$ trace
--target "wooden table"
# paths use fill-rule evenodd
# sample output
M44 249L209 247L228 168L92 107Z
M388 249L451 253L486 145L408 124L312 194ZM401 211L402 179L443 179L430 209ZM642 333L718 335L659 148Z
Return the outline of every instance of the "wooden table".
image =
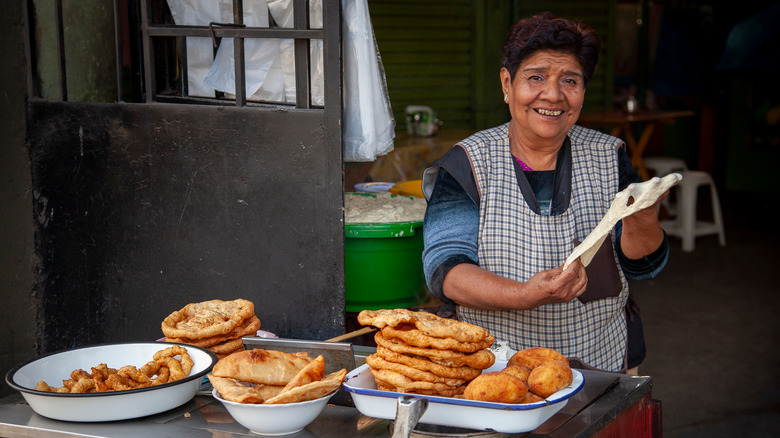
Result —
M643 154L649 142L656 127L665 124L675 123L676 119L695 116L695 112L690 110L672 111L641 111L630 113L623 111L617 110L613 111L581 113L577 124L590 128L607 127L611 128L610 135L624 139L627 144L632 163L637 170L643 180L649 179L649 174L643 162ZM643 126L639 139L635 137L633 129L636 126Z

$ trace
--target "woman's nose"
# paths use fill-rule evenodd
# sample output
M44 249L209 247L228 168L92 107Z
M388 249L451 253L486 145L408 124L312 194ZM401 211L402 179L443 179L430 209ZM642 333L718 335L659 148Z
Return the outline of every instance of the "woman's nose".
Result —
M556 81L546 81L543 86L540 96L549 100L560 100L564 98L564 94L561 85Z

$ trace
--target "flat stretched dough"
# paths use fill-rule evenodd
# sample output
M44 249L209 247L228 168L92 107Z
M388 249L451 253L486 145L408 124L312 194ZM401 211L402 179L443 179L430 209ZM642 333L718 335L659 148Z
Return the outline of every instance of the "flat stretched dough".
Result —
M594 256L612 229L619 220L632 214L639 210L646 208L655 204L660 196L682 180L682 174L672 173L661 178L655 177L645 182L631 184L625 189L617 194L609 209L600 222L582 242L572 252L565 262L563 268L564 270L579 257L583 265L588 266ZM629 198L635 199L632 204L628 206Z

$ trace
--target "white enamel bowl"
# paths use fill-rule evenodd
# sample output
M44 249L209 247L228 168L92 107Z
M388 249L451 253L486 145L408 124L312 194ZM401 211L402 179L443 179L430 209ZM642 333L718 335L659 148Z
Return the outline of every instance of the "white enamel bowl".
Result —
M213 397L221 402L233 418L240 424L254 433L262 435L285 435L299 432L318 417L334 393L318 399L296 403L278 404L253 404L232 402L222 399L215 388L212 392Z
M57 420L80 422L97 422L122 420L146 416L166 411L182 405L192 399L199 389L205 375L209 373L217 359L216 355L205 349L189 345L178 344L186 348L194 364L188 376L181 380L152 387L114 392L76 394L52 393L35 390L37 383L42 380L55 387L62 386L62 381L68 379L72 370L81 369L90 372L91 367L104 363L111 368L133 365L139 368L153 359L155 353L176 344L160 342L132 343L110 344L85 347L54 353L32 360L9 371L6 376L6 381L10 386L19 391L33 410L40 415Z

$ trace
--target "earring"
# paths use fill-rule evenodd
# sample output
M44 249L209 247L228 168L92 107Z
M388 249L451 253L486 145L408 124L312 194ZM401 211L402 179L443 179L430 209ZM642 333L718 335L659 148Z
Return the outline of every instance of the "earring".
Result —
M507 102L508 100L508 94L505 94L504 98L504 102Z

